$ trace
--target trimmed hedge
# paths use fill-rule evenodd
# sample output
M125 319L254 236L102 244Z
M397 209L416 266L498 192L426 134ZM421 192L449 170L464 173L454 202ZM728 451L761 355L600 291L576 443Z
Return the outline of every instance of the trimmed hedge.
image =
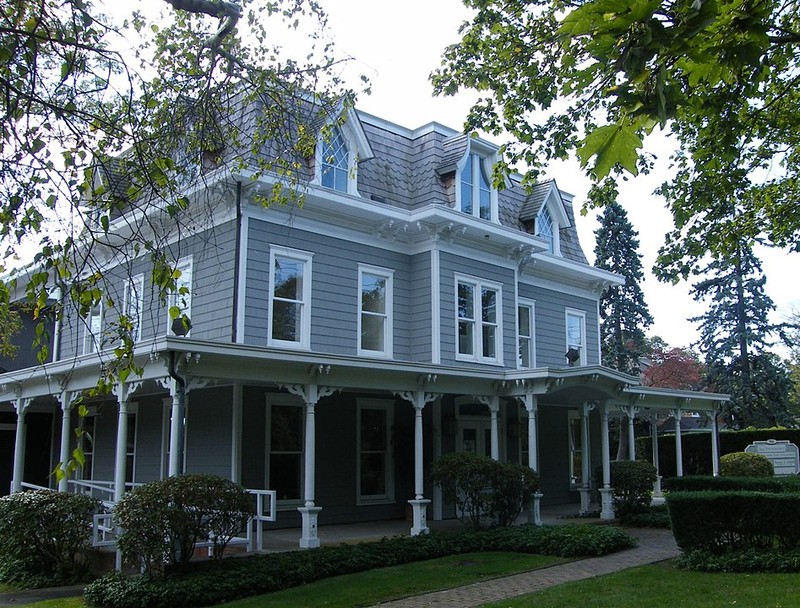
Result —
M329 577L457 554L490 551L504 551L576 557L602 555L634 546L637 542L619 529L605 526L575 525L541 527L525 525L517 527L456 534L432 534L423 536L386 538L380 542L332 547L231 559L218 563L199 563L189 572L159 580L112 573L92 583L85 589L85 599L90 606L109 608L183 608L207 606L293 587Z
M673 533L679 547L686 552L700 550L718 554L752 549L761 550L777 549L782 550L800 549L800 520L797 516L800 511L800 494L792 493L781 494L761 492L716 492L702 491L698 492L669 492L667 499Z
M720 459L720 475L727 477L756 477L761 478L774 476L774 467L772 462L765 456L761 454L742 452L735 452L723 455Z
M683 476L670 478L663 481L664 491L677 492L708 491L746 491L780 493L800 493L800 476L760 478L744 477Z
M692 551L684 554L677 559L677 566L687 569L708 572L743 573L761 572L778 573L793 573L800 572L800 550L788 551L762 550L749 550L720 554L699 550Z
M636 513L643 513L647 511L651 501L654 484L657 478L657 472L654 466L646 461L637 461L622 460L610 462L610 479L613 492L613 499L616 516L623 518Z

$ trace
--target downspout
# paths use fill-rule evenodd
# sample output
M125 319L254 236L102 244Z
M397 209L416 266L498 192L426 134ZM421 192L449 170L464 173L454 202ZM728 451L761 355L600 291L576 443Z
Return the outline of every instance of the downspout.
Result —
M178 423L176 447L178 451L177 457L178 469L178 474L183 474L183 455L184 433L185 390L186 383L184 378L178 375L176 367L177 361L176 362L177 355L176 351L170 349L170 359L168 372L171 378L175 380L177 388L178 409L173 413L172 425Z
M235 247L234 272L232 318L231 339L232 343L236 343L237 339L238 315L240 274L240 251L242 235L242 213L241 209L242 189L241 181L236 180L236 230Z

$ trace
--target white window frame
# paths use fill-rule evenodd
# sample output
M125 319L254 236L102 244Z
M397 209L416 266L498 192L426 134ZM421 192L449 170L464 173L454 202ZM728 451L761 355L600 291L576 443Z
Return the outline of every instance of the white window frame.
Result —
M97 304L92 306L87 314L85 321L82 350L83 354L91 354L101 351L103 327L105 314L102 298Z
M548 245L548 253L555 254L559 251L560 247L558 238L559 232L559 227L554 217L552 212L547 204L544 204L537 215L535 227L535 235L547 241ZM549 225L550 234L543 234L542 230L544 225L543 219L546 215Z
M321 130L317 142L315 153L315 173L313 183L322 187L322 179L325 149L329 143L333 141L336 132L340 133L345 142L347 153L347 166L346 189L342 190L334 188L325 187L326 189L336 192L357 195L357 178L358 158L355 145L349 129L346 123L339 125L333 124L329 125Z
M180 309L180 314L186 315L191 321L192 312L193 282L193 256L187 256L179 259L176 265L176 270L180 271L181 275L176 281L176 288L174 292L170 293L167 299L167 334L171 335L173 319L170 313L171 308L176 307ZM180 288L187 287L188 292L184 294L179 294ZM189 336L191 331L185 335Z
M530 369L536 367L536 350L535 301L520 299L517 304L517 369ZM530 335L522 335L519 320L519 312L522 308L529 310L529 329ZM522 339L528 339L528 352L529 366L522 365L521 359L519 354L522 349Z
M472 203L471 216L476 218L498 223L498 196L497 191L492 181L492 168L497 159L494 151L481 148L478 142L471 141L466 153L457 166L455 184L456 189L455 196L455 208L459 211L466 214L462 209L462 174L468 163L472 163L472 172L473 178L471 198ZM478 176L481 171L486 175L489 188L490 206L489 218L480 218L480 183Z
M357 505L389 503L394 503L394 458L391 432L394 415L394 405L392 401L376 399L358 399L357 404L356 438L357 492ZM385 457L385 484L386 492L382 494L370 495L362 495L361 484L361 458L362 454L361 437L361 425L362 413L364 409L371 410L383 410L386 414L385 438L386 442Z
M454 309L455 331L454 351L456 360L503 365L503 317L502 313L503 303L502 285L500 284L473 277L456 274L454 284ZM473 286L473 312L475 316L471 319L462 319L459 315L459 288L461 284ZM493 324L483 321L482 290L491 290L496 292L496 318ZM459 324L463 320L472 322L472 354L459 353ZM488 357L483 355L483 325L495 325L495 357Z
M357 325L358 355L374 356L391 358L393 354L393 278L394 270L359 264L358 269L358 316ZM363 310L363 280L365 276L372 276L385 280L385 291L384 310L383 314ZM375 350L364 348L362 341L362 323L365 315L383 318L383 350Z
M123 307L123 314L126 315L133 325L132 339L137 343L141 338L141 324L143 307L144 278L143 274L138 274L126 280Z
M267 333L269 346L308 350L310 346L310 337L312 304L311 300L312 294L312 262L313 254L293 249L272 246L270 250L269 269L269 308ZM303 276L301 309L299 335L296 340L285 340L273 338L275 287L274 274L276 258L285 258L299 262L303 265Z
M277 500L277 509L292 511L304 504L305 462L305 441L306 413L304 404L294 396L282 394L266 394L266 408L264 444L265 452L265 488L274 489L271 485L271 479L272 433L272 418L274 406L285 407L295 407L300 410L301 424L301 431L299 457L299 465L300 473L298 498ZM293 450L280 453L286 453L295 454Z
M587 351L586 320L586 312L581 310L567 308L565 311L565 343L566 347L565 354L572 346L579 346L580 357L578 362L581 367L587 365ZM582 344L578 345L572 343L569 336L570 318L579 318Z

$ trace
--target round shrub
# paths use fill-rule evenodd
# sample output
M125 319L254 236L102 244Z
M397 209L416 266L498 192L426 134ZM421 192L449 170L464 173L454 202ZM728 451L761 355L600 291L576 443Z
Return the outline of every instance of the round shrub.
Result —
M125 560L140 567L150 576L162 574L164 565L185 566L192 558L197 542L213 542L215 559L221 559L226 546L234 536L243 530L254 511L253 499L241 486L227 479L211 475L190 474L152 482L136 488L125 495L115 508L115 521L123 530L117 542Z
M89 571L83 550L90 546L93 515L99 510L99 501L84 495L58 492L49 490L34 490L16 493L0 498L0 580L29 587L71 584L89 579Z
M657 478L657 472L654 466L646 461L614 461L610 462L611 481L615 510L617 517L625 517L631 514L647 512L651 501L653 486Z
M760 454L745 452L735 452L724 455L720 459L720 472L722 476L735 477L772 477L774 474L774 468L772 462L766 457Z

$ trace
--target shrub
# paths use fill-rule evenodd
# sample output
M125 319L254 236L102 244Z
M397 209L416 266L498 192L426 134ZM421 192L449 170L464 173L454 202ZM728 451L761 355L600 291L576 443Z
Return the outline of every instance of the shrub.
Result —
M744 452L734 452L720 457L720 472L722 476L743 477L772 477L774 474L774 468L772 462L766 457L760 454Z
M660 528L667 529L671 528L671 523L668 511L664 504L659 506L651 506L645 512L631 513L624 517L621 521L624 525L635 527L650 528Z
M70 584L88 579L88 566L81 551L90 546L93 514L99 509L99 503L89 496L45 490L35 490L16 493L0 498L0 580L30 587Z
M777 493L800 493L800 476L768 477L739 477L686 476L678 478L670 478L663 481L663 488L668 491L701 491L705 490L722 491L753 491Z
M616 527L578 525L537 527L531 524L515 527L454 534L432 534L413 537L386 538L378 542L353 545L326 546L312 551L297 551L256 556L226 561L215 568L209 568L207 563L194 564L190 571L160 579L112 573L86 587L85 598L89 605L110 608L190 608L212 605L297 586L329 577L457 554L491 551L502 551L576 557L602 555L634 546L636 541Z
M702 550L720 554L751 549L762 550L776 549L783 550L800 549L800 520L795 516L800 510L800 494L781 494L758 492L671 492L666 496L674 535L679 547L685 551Z
M759 572L782 573L793 573L800 572L800 550L784 551L750 549L722 554L701 550L695 550L687 552L680 556L677 561L678 566L687 569L708 572L749 573Z
M646 512L651 502L653 487L657 477L657 471L651 463L644 461L611 461L611 481L615 509L617 517L625 517L630 514Z
M476 530L486 524L506 526L511 525L530 500L533 493L539 486L538 474L523 465L498 462L486 456L466 452L446 454L433 463L431 473L433 483L441 487L445 500L455 505L457 517L469 528Z
M165 564L185 567L193 555L196 542L213 542L214 557L220 560L230 539L244 529L254 510L251 498L242 487L229 480L215 476L190 474L152 482L136 488L125 495L115 508L115 522L124 530L118 539L118 546L125 560L142 568L148 576L161 575Z

